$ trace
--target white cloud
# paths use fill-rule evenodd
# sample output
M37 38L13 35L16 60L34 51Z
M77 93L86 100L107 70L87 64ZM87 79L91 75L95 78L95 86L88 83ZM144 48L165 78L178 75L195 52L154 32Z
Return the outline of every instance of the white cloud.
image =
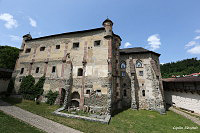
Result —
M10 37L12 41L17 41L17 42L22 40L22 38L18 36L12 35L8 36Z
M196 45L196 46L186 51L189 53L192 54L200 54L200 45Z
M197 33L200 33L200 29L198 29L194 31Z
M149 45L150 45L150 49L153 50L159 49L161 44L159 34L156 34L149 36L147 40Z
M197 36L193 39L198 40L200 39L200 36Z
M30 17L29 16L29 21L31 26L33 27L37 27L37 22L33 19Z
M192 41L188 42L185 46L185 48L193 46L197 44L196 41Z
M14 28L18 27L17 21L15 20L11 14L7 13L2 13L4 14L0 14L0 20L5 21L7 22L3 25L8 29Z
M133 45L134 44L128 43L130 42L126 42L124 45L124 48L126 48Z

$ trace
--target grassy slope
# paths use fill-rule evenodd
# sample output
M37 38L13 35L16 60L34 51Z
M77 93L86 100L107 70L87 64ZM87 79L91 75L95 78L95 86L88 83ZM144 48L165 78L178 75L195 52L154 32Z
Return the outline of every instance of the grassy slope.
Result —
M30 125L27 124L20 121L19 120L12 117L8 115L7 115L0 111L0 132L3 133L39 133L43 132L41 131L40 130L30 126Z
M73 119L56 116L52 114L53 111L59 107L57 106L50 106L44 103L37 105L34 102L25 100L21 103L19 103L15 105L29 111L47 118L52 120L63 124L64 125L80 130L84 132L89 132L93 133L96 132L100 133L111 132L121 133L125 132L125 133L129 132L146 133L167 133L178 132L182 133L187 132L199 132L200 126L198 126L198 130L173 130L174 125L175 126L180 126L184 127L187 126L192 127L197 126L196 124L185 118L173 112L169 111L168 111L166 115L160 115L159 113L152 111L148 111L142 110L138 111L134 111L130 109L120 113L114 116L111 121L109 125L99 123L95 122L91 122L82 120ZM13 102L13 101L7 99L6 101Z

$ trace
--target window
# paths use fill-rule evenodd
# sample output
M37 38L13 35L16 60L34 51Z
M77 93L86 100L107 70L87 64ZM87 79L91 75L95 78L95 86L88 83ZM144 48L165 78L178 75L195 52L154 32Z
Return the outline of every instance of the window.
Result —
M39 67L37 67L35 72L38 73L39 73Z
M124 76L122 77L126 76L126 72L122 71L124 72L121 72L121 76Z
M128 91L124 90L124 96L127 96L127 92Z
M94 47L96 47L100 46L100 42L102 41L98 40L96 41L94 41Z
M20 74L23 74L24 70L24 68L21 68Z
M101 95L101 90L96 90L96 94L99 95Z
M83 76L83 70L84 69L80 68L78 70L78 76Z
M77 42L78 43L73 43L73 49L75 49L79 48L79 43Z
M20 78L19 81L20 82L23 80Z
M125 84L124 82L123 87L126 87L126 83Z
M40 47L40 51L44 51L45 49L45 47Z
M25 51L25 53L30 53L31 52L31 48L27 48Z
M56 49L60 49L60 45L56 45Z
M145 90L142 90L142 96L145 96Z
M142 61L141 60L137 60L136 62L136 66L137 68L141 68L142 66Z
M122 62L120 66L122 68L120 69L125 69L126 67L126 63L124 62Z
M53 66L52 69L52 73L55 73L56 71L56 66Z
M143 71L139 71L139 76L143 76Z
M86 94L90 94L90 90L86 90Z
M119 85L119 83L116 83L116 87L120 86Z

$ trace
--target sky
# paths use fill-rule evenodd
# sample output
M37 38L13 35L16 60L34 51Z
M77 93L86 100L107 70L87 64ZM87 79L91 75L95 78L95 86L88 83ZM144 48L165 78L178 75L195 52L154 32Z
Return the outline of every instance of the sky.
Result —
M22 36L30 32L33 38L50 35L74 31L86 30L89 29L102 27L102 23L107 17L114 22L113 29L114 33L119 35L122 39L121 48L143 47L161 54L160 59L160 63L165 63L172 62L184 59L197 57L200 60L200 0L122 0L50 0L0 0L0 45L7 45L20 48L22 40Z

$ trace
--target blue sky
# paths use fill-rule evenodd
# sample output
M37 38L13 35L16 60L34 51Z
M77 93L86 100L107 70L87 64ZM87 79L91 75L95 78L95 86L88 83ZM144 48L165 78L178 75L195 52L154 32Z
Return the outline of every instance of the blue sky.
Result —
M200 0L122 0L50 0L0 0L0 45L7 45L14 46L19 48L21 44L21 39L23 35L30 32L33 38L60 33L101 27L102 22L108 17L115 23L113 28L115 33L121 36L122 40L122 48L129 47L143 47L152 50L161 54L160 61L161 63L165 63L194 57L200 58L200 19L199 15L200 11Z

